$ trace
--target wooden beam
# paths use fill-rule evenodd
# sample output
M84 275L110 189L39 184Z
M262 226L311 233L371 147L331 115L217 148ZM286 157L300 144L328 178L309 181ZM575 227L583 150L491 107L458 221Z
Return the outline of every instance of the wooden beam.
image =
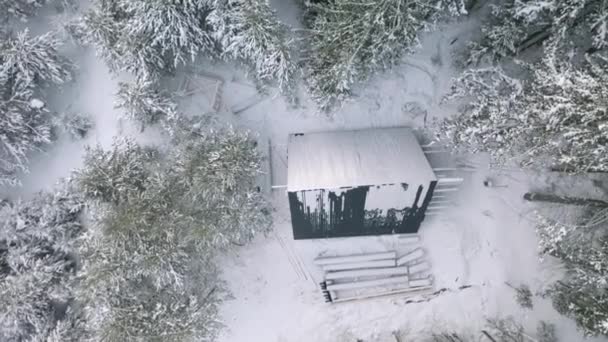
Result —
M396 251L390 251L388 252L384 252L364 254L352 255L346 256L324 257L320 257L314 260L314 264L319 265L324 265L346 263L351 263L365 261L392 259L396 258Z
M413 279L408 282L409 287L413 288L420 287L424 287L431 286L432 284L432 278L428 277L427 278L417 279Z
M429 263L425 261L409 266L408 269L408 274L410 275L427 271L429 271L431 268Z
M402 294L409 294L413 295L430 293L432 290L432 285L427 287L423 287L413 288L408 287L394 290L374 293L363 295L342 298L338 297L331 297L335 298L331 303L337 303L350 301L357 300L361 300L380 297L386 296L390 296Z
M382 268L362 269L341 271L329 272L325 274L325 280L331 280L347 278L353 278L369 276L379 276L402 275L407 275L409 270L407 266L400 267L390 267Z
M332 271L336 271L358 269L372 268L391 267L396 267L396 259L390 259L388 260L382 260L368 261L356 263L335 264L327 265L323 265L322 269L327 272Z
M354 282L335 284L327 284L327 291L332 291L349 290L380 286L385 285L397 284L401 283L406 284L408 283L408 276L398 276L392 277L370 280Z
M408 263L420 258L424 256L424 251L420 248L418 248L401 257L397 259L397 266L401 266Z

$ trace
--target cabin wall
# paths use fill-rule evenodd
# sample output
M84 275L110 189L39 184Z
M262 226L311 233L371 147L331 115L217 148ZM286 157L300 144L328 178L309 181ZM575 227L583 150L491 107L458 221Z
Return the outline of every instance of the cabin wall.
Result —
M424 212L430 201L435 182L413 187L407 184L387 184L375 186L362 186L350 188L297 191L288 193L294 234L294 239L306 239L389 234L409 232L416 232L424 218Z

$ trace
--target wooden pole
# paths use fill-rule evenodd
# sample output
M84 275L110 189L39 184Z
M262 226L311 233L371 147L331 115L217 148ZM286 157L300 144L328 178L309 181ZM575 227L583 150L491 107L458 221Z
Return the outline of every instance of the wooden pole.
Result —
M608 202L601 200L587 198L583 198L564 196L560 196L552 194L548 194L533 192L529 192L524 194L523 198L528 201L535 202L543 202L556 203L570 205L588 206L599 207L608 207Z

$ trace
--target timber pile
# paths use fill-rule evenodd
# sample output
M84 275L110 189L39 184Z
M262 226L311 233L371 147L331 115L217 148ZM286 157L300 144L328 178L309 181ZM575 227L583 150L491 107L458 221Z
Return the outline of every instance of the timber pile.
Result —
M433 287L433 280L430 274L431 267L429 262L425 260L426 253L420 246L401 255L394 251L372 253L344 256L322 257L315 259L314 263L324 271L324 281L319 283L326 302L334 303L392 295L410 295L431 292Z

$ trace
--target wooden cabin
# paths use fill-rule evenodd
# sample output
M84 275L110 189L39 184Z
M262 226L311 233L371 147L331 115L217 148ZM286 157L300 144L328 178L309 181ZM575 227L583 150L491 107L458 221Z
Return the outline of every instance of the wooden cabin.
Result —
M309 239L405 233L416 233L425 217L425 213L433 195L437 179L417 139L409 127L394 127L343 131L290 134L288 141L288 179L287 188L293 229L294 239Z

